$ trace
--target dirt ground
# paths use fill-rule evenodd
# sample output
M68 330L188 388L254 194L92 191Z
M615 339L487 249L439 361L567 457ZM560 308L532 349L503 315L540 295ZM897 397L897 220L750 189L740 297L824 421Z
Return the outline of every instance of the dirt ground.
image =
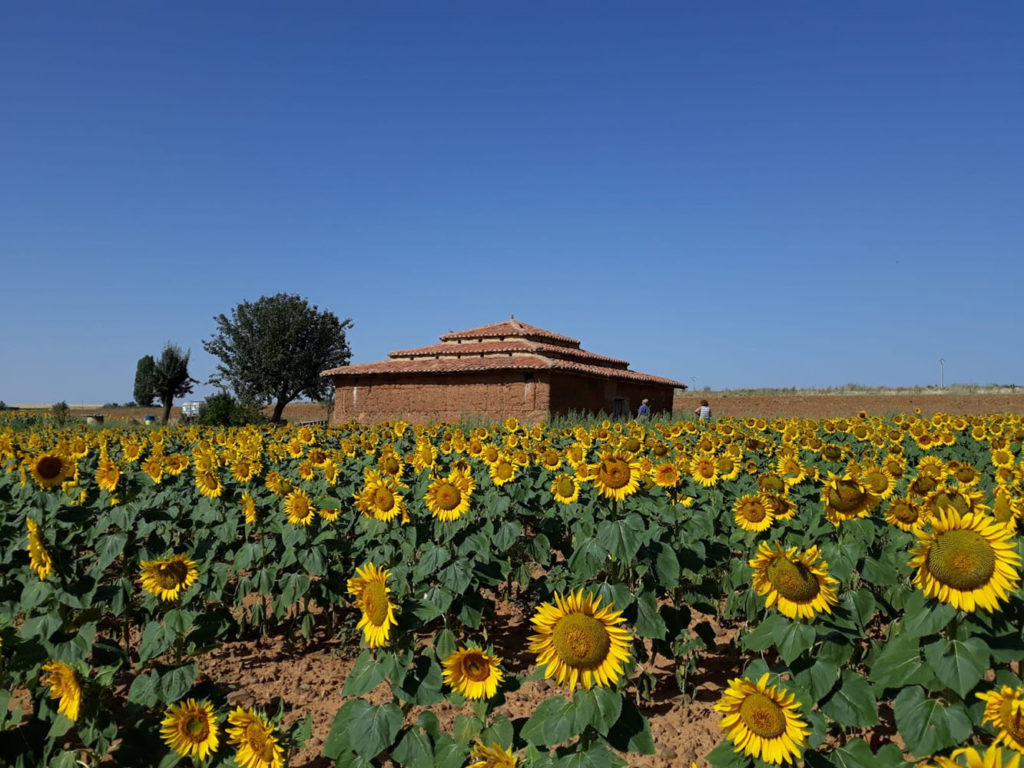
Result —
M340 640L320 634L309 643L288 651L281 638L272 637L262 642L229 642L205 658L202 673L232 690L228 704L265 706L278 697L284 700L286 725L308 714L313 717L313 735L303 750L291 758L291 768L327 768L334 763L320 754L338 708L344 703L340 691L360 649L354 645L343 646ZM652 669L659 680L651 702L639 702L649 720L656 749L655 755L621 755L637 768L667 768L699 761L720 742L722 732L718 725L721 716L712 709L730 679L742 671L735 661L717 653L707 653L693 683L689 702L681 696L669 661L659 657ZM529 618L507 604L498 604L498 618L489 638L507 674L530 675L536 668L535 656L528 650ZM529 717L539 704L552 695L566 695L567 691L548 680L526 682L518 691L508 693L506 702L495 711L512 719ZM456 708L446 702L430 708L449 732L457 714L471 714L470 707ZM381 704L392 696L385 682L366 695L369 701ZM421 709L413 708L405 723L414 723Z

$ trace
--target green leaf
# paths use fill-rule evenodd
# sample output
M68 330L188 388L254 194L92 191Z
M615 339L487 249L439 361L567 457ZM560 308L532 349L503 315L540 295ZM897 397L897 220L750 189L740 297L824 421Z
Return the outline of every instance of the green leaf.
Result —
M578 733L573 733L574 727L574 708L572 702L558 696L543 700L523 727L520 736L528 742L540 746L552 746L559 745Z
M663 544L659 544L659 549L655 563L655 568L659 581L661 587L667 590L674 589L680 583L680 566L677 555L672 548Z
M655 747L649 723L631 699L623 699L622 711L619 718L608 734L608 741L612 746L620 751L644 754L655 754Z
M882 560L878 560L868 556L865 560L861 571L862 575L867 582L875 586L886 587L896 584L899 578L897 570L890 562Z
M632 563L643 542L643 534L645 530L643 519L639 515L632 513L622 520L618 521L605 520L598 525L596 537L599 544L610 554L614 555L617 559L626 563Z
M741 749L738 753L733 742L727 740L718 744L705 758L708 763L719 768L746 768L749 764L748 760L743 754Z
M600 742L594 742L585 751L572 753L561 758L553 764L558 768L620 768L627 765L626 761L621 759Z
M409 729L391 753L398 765L414 768L433 768L434 764L432 746L427 735L419 729Z
M931 755L959 744L967 739L972 730L971 720L962 706L954 703L946 704L934 699L927 699L921 686L912 686L903 689L896 698L893 706L897 727L907 747L915 756L922 757Z
M404 718L398 707L391 703L375 706L362 699L352 699L344 704L338 711L324 746L323 754L330 758L339 758L345 751L353 751L368 759L372 759L391 746L401 727Z
M403 700L421 706L429 706L442 701L444 697L441 692L442 684L442 673L440 665L432 658L428 656L420 656L416 660L412 668L406 675L399 688L392 687L394 695Z
M788 665L802 654L810 650L816 640L816 632L813 626L793 621L785 621L776 625L773 635L775 645L783 659Z
M459 714L454 720L452 733L456 741L462 745L466 745L477 738L481 732L483 724L477 718Z
M158 673L155 671L137 676L133 681L128 692L128 701L149 708L154 707L159 701L160 678Z
M924 651L925 657L932 671L941 683L957 692L962 697L966 698L968 694L984 676L989 666L989 648L980 637L972 637L965 641L940 639L925 646Z
M451 630L446 628L439 631L434 640L434 647L438 660L442 661L448 657L457 650L457 643L455 635Z
M145 626L139 647L139 661L141 665L147 661L161 655L172 645L176 638L176 634L171 628L156 621L151 621Z
M496 742L506 748L512 744L514 739L514 729L512 723L507 717L499 716L492 723L488 728L481 732L480 737L481 742L488 745Z
M766 650L773 645L776 628L781 625L788 626L789 622L779 614L773 613L768 616L752 631L742 636L743 649L757 652Z
M575 694L573 699L577 713L584 711L588 713L586 725L592 725L602 736L607 735L608 731L617 721L621 713L622 705L622 696L617 690L603 686L593 686L590 690L582 689Z
M904 607L904 616L900 624L902 633L916 638L938 633L942 628L946 627L957 611L951 606L934 600L928 600L921 591L916 590L908 597Z
M929 671L923 666L919 650L918 636L902 634L887 642L870 667L869 678L877 684L890 688L901 688L908 685L926 683L930 677Z
M869 727L878 723L877 704L868 681L853 671L847 670L842 673L841 686L819 707L823 712L841 725L852 727Z
M638 614L636 624L636 630L641 637L659 640L666 637L666 626L664 620L659 613L655 596L652 592L644 591L637 598Z
M164 702L172 703L183 697L191 688L195 681L197 672L194 664L188 664L171 669L161 675L160 682L161 695Z
M100 540L96 547L96 554L95 567L100 571L106 569L124 550L128 540L128 533L120 532L105 534Z
M456 741L449 736L443 735L435 742L434 755L434 762L435 768L463 768L466 761L466 751L464 747L459 745Z
M833 751L826 756L827 762L836 768L878 768L877 760L869 745L861 739L853 739L844 746ZM817 757L822 757L819 753Z
M357 659L355 664L346 677L341 696L361 696L371 690L384 681L385 677L383 670L369 650L364 650Z

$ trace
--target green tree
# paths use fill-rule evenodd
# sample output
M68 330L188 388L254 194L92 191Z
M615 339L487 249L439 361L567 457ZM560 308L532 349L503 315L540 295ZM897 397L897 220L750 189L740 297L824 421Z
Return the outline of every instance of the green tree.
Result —
M200 382L191 378L188 372L188 364L191 352L183 352L180 347L168 343L160 357L155 363L153 374L153 393L163 406L162 424L167 424L174 398L183 396L191 392L194 384Z
M285 406L301 394L319 401L329 393L332 383L320 376L322 370L347 364L351 355L345 332L352 324L351 318L341 321L332 313L309 305L306 300L296 295L280 293L254 302L243 302L233 309L230 318L222 314L214 318L218 327L217 335L203 342L204 350L222 360L211 383L230 387L241 400L274 404L272 420L279 423Z
M155 361L152 355L146 355L138 360L133 392L135 401L139 406L148 407L152 406L154 400L153 381L155 366Z
M198 423L205 426L242 426L247 424L260 423L266 419L258 405L239 402L229 393L225 391L206 398L199 410Z

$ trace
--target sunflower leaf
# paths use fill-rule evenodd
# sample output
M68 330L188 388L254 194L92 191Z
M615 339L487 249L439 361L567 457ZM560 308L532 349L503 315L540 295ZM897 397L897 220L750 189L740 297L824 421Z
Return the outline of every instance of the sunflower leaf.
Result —
M841 684L820 707L823 712L841 725L853 727L869 727L878 723L877 703L867 680L855 672L847 670L842 673Z
M706 761L717 768L736 768L749 765L749 761L743 754L741 749L737 752L734 743L726 739L705 756Z
M543 701L524 725L520 734L523 739L532 744L548 746L563 743L574 735L574 704L558 695Z
M342 693L343 696L360 696L368 692L385 680L384 672L369 650L364 650L357 659L355 665L346 677Z
M974 637L965 641L940 639L925 646L924 653L930 667L941 683L957 692L961 697L965 697L984 676L989 664L989 648L981 638Z
M373 758L392 745L398 733L403 721L401 710L392 703L375 706L362 699L351 699L340 708L336 716L324 746L323 755L338 760L343 754L353 751L366 758Z
M924 689L916 685L903 689L894 701L893 708L898 729L908 749L916 756L928 756L958 744L967 739L973 729L970 719L961 705L926 698Z
M640 594L637 599L637 614L636 629L640 636L657 640L665 639L667 628L664 620L658 612L655 595L651 592L645 591Z
M913 684L924 684L932 677L928 669L921 663L918 636L902 634L887 642L870 667L869 678L874 682L888 687L895 688Z
M414 768L433 768L434 762L430 740L425 732L414 728L406 732L392 752L393 757L397 764Z
M621 759L600 742L595 742L584 751L571 753L562 757L553 764L558 768L620 768L627 765L626 761Z
M655 747L649 722L631 700L623 699L622 710L620 716L608 734L608 741L615 748L621 751L645 754L655 754Z
M789 665L803 653L810 650L816 638L816 632L813 626L793 621L784 621L776 625L773 634L775 645L784 661Z
M904 617L901 625L903 633L915 637L921 637L937 633L946 626L957 612L952 606L926 598L923 592L916 590L908 597L904 607Z

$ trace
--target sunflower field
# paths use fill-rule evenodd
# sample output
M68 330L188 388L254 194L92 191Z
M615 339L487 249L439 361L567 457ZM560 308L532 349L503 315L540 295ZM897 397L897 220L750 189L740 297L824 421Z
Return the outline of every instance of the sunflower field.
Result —
M238 703L208 668L208 655L226 643L277 636L296 648L318 633L345 640L355 664L337 687L338 709L317 764L459 768L613 768L656 750L647 715L655 697L688 702L709 657L731 660L714 698L721 725L719 745L700 759L719 768L790 764L822 768L895 768L912 765L1017 768L1024 745L1024 606L1020 586L1024 420L1015 415L876 417L848 419L615 422L414 426L395 421L372 426L92 429L37 419L0 419L0 764L24 767L203 765L280 768L310 739L311 719L271 701ZM546 686L545 698L526 716L511 716L507 705L525 684ZM530 627L516 649L505 641L510 610Z

